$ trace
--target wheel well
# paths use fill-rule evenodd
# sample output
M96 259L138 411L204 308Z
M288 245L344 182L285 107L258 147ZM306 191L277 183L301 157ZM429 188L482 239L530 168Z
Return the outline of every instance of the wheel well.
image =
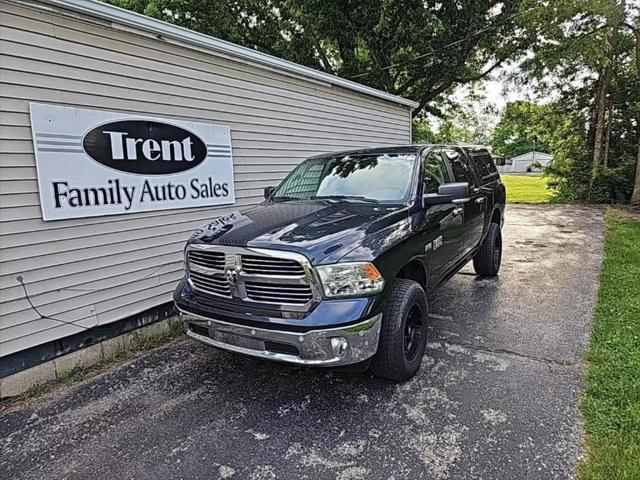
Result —
M492 215L491 222L496 224L501 225L501 215L499 210L497 209L495 209Z
M423 266L420 262L416 260L412 260L404 266L402 268L397 275L396 278L401 278L413 280L417 282L424 288L426 287L426 275L425 270Z

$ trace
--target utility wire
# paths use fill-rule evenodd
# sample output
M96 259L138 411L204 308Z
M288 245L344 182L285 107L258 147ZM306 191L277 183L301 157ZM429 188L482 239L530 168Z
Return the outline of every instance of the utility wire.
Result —
M180 264L184 261L181 260L177 261L171 262L161 265L152 271L140 277L133 280L128 283L131 283L145 279L153 276L164 268L171 265ZM89 292L93 292L103 290L103 288L85 288L67 287L63 287L55 290L57 291L55 292L66 291Z
M75 323L97 316L97 312L92 315L86 316L74 321L68 321L42 314L33 302L29 294L23 277L20 275L15 278L21 286L24 293L24 297L27 301L31 308L41 319L50 320L75 327L85 330L91 330L95 331L104 330L109 330L111 327L104 327L100 328L98 323L96 326L88 327ZM150 277L159 272L163 268L173 264L182 263L181 259L180 261L170 262L160 266L151 272L132 281L134 282L139 281ZM63 290L91 292L101 290L103 289L76 289L68 287L66 288L57 289L58 292Z
M410 59L406 60L384 67L372 70L349 77L349 79L354 79L359 78L408 64L433 55L437 53L464 42L476 36L499 27L503 26L510 21L518 17L529 13L540 8L544 8L543 4L538 6L532 7L524 11L512 14L501 22L494 24L479 30L465 37L465 38L454 41L439 48L423 54L418 55Z
M98 327L88 327L72 322L44 315L37 308L32 301L28 292L22 276L17 276L16 279L21 285L24 292L24 296L33 311L42 319L55 321L64 324L69 325L86 330L102 330ZM74 322L78 322L95 316L95 314L90 316L84 317L77 320Z

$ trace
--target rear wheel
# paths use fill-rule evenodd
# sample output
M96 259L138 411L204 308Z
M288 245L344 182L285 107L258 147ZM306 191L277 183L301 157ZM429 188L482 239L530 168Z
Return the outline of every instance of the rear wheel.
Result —
M404 279L395 279L384 308L378 350L372 360L371 369L376 376L397 381L403 381L412 377L420 367L426 344L427 325L428 313L426 295L420 284L412 280Z
M473 264L475 272L482 276L496 276L500 269L502 253L502 244L501 231L499 225L492 222L489 227L489 230L485 239L479 250L473 258Z

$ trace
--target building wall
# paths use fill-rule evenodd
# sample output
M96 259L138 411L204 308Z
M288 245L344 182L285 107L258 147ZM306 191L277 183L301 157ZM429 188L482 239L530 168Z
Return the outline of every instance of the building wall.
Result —
M517 172L526 172L528 167L534 162L538 163L543 166L546 166L553 158L552 156L546 153L540 152L535 152L535 156L532 151L524 154L513 157L511 160L510 158L511 164L508 171ZM532 169L535 171L539 171L541 169Z
M401 144L410 142L410 108L317 81L294 76L225 55L157 39L148 34L112 26L109 22L3 1L0 5L0 250L0 356L79 332L79 327L40 317L30 306L16 277L23 277L31 299L42 314L87 327L113 322L170 300L170 294L182 274L182 246L191 231L215 217L261 201L264 186L276 184L300 161L311 154L363 146ZM46 222L41 219L29 115L29 102L49 103L229 125L231 129L237 204L223 208L201 208Z

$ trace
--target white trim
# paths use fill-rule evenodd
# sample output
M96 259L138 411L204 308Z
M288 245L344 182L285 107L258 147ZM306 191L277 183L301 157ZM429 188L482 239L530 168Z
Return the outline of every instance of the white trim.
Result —
M511 158L510 160L514 161L523 160L532 161L534 156L536 160L553 160L553 155L546 153L538 151L530 151Z
M418 106L417 102L394 95L348 80L244 47L212 37L197 32L95 0L43 0L47 4L87 15L150 33L157 37L159 36L189 44L196 47L214 51L276 69L281 72L292 74L327 83L370 96L380 98L390 102L414 108Z

